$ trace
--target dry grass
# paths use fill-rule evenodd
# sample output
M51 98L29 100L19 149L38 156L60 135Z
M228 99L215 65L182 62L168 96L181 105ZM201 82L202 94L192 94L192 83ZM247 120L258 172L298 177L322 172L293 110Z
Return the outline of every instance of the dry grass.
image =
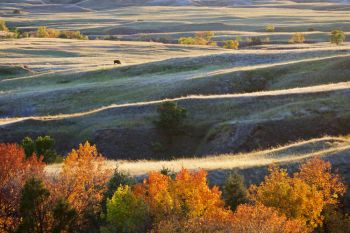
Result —
M14 118L0 118L0 125L6 125L19 122L28 120L32 120L47 121L81 117L93 114L111 109L133 107L143 106L154 105L169 101L178 101L185 100L189 101L194 100L204 100L227 99L235 99L251 97L253 98L257 97L278 96L290 95L305 94L309 94L323 92L334 92L338 91L347 90L350 88L350 82L342 82L342 83L323 85L308 87L300 88L296 88L285 90L258 92L242 94L211 95L209 96L190 96L171 99L166 99L154 101L133 103L127 104L121 104L119 105L115 104L88 111L71 114L63 114L47 116L16 117Z
M119 161L109 160L106 165L106 168L113 169L117 167L122 171L130 173L131 175L138 176L144 175L151 171L158 171L165 167L178 172L183 167L188 169L195 170L201 168L209 171L235 169L236 168L249 168L265 166L270 164L289 163L298 161L316 156L325 156L346 151L350 151L350 140L345 137L326 137L299 142L283 146L274 148L267 150L259 151L243 154L230 154L210 156L203 158L180 159L168 161L155 161L151 160L133 161ZM50 174L59 172L61 165L59 164L55 164L46 167L46 171Z

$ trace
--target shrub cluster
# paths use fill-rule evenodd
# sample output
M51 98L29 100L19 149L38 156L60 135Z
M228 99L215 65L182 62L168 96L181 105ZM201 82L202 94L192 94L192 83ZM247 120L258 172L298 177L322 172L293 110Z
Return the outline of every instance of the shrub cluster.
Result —
M338 45L341 45L343 43L346 38L344 31L337 29L338 30L333 30L331 33L330 39L331 43Z
M178 39L179 44L192 45L205 45L216 46L217 44L211 39L215 36L214 32L208 31L206 32L197 32L194 37L182 37Z
M57 29L49 28L48 28L44 26L40 26L35 33L31 34L35 37L44 38L59 38L72 39L85 40L89 38L81 33L80 31L61 31Z
M242 177L234 173L229 176L223 187L223 197L218 186L210 187L207 182L207 174L205 170L191 171L184 169L174 173L167 169L157 172L150 172L142 183L137 183L132 177L117 170L113 173L105 164L106 160L97 150L95 146L85 143L69 153L63 163L59 174L48 174L44 172L43 158L35 155L27 156L25 151L21 146L14 144L0 144L0 232L77 232L162 233L199 233L203 232L234 233L268 232L273 233L300 233L317 231L324 232L339 232L335 229L349 229L350 218L339 210L339 201L346 191L342 178L331 170L331 164L318 158L312 159L301 165L299 171L291 175L286 170L275 167L271 167L264 181L258 185L253 185L246 189Z
M305 37L304 33L298 32L297 32L293 34L290 40L291 43L304 43L305 39Z
M237 50L239 47L239 40L235 39L237 40L229 40L225 41L223 47L227 49L233 49Z

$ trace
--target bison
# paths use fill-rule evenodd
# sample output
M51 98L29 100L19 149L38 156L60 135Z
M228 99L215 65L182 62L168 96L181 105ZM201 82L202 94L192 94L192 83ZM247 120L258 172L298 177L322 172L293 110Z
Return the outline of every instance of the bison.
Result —
M119 60L114 60L114 64L121 64L121 61Z

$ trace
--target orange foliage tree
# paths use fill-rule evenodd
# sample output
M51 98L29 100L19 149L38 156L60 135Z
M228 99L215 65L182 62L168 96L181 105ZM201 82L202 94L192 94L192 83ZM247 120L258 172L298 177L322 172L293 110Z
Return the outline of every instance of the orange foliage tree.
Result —
M345 193L345 187L339 175L331 173L331 164L320 159L316 158L309 161L302 165L299 172L290 177L285 169L281 169L274 167L269 168L270 174L265 179L263 183L258 186L251 186L250 191L250 198L257 203L261 203L266 206L274 208L289 218L299 220L311 231L315 228L322 225L324 219L323 212L328 205L334 205L338 203L338 198Z
M57 183L53 185L52 189L56 189L54 193L59 196L67 200L70 205L75 209L78 215L78 219L77 222L78 228L88 227L89 220L88 217L99 216L101 209L101 202L103 198L103 195L107 188L106 185L113 171L105 168L105 158L97 151L96 146L90 145L87 141L84 145L80 144L77 150L73 149L68 155L64 161L62 170L57 179Z
M248 233L252 232L267 233L301 233L306 232L301 221L297 220L289 220L286 216L282 215L277 211L273 208L264 206L263 204L251 205L244 204L239 206L238 207L234 214L233 219L231 226L232 227L230 232L242 232Z
M276 208L279 212L284 214L289 218L300 220L306 226L312 229L321 224L323 219L321 214L325 203L323 199L322 193L318 191L315 187L311 187L302 180L298 178L290 178L286 170L273 167L269 169L270 173L265 179L264 182L257 187L252 185L250 189L251 195L251 199L266 206Z
M214 218L219 215L222 218L229 217L231 212L224 208L224 203L221 199L221 193L217 187L209 188L206 179L207 174L203 169L196 172L191 172L186 169L182 169L176 176L174 180L169 177L158 172L153 172L149 174L149 178L142 183L144 184L139 184L134 187L135 194L143 197L145 201L149 204L151 213L157 222L168 218L174 216L179 219L190 219L204 217L207 219Z
M42 162L42 158L38 158L35 154L27 159L25 158L25 154L23 148L16 144L0 144L0 232L13 232L20 222L19 213L19 207L21 196L21 191L27 179L34 176L41 177L43 176L44 163Z
M342 179L338 173L332 173L331 168L331 163L324 161L319 158L315 158L308 161L300 167L300 171L293 176L299 178L308 183L308 185L316 187L322 194L325 202L331 205L337 204L339 200L339 197L344 195L346 191L346 187L344 184Z

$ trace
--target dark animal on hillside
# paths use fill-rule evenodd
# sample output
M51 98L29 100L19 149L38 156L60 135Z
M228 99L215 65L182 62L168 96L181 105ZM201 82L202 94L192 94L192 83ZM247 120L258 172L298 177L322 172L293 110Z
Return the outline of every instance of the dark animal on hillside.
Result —
M114 60L114 64L121 64L121 61L119 60Z

